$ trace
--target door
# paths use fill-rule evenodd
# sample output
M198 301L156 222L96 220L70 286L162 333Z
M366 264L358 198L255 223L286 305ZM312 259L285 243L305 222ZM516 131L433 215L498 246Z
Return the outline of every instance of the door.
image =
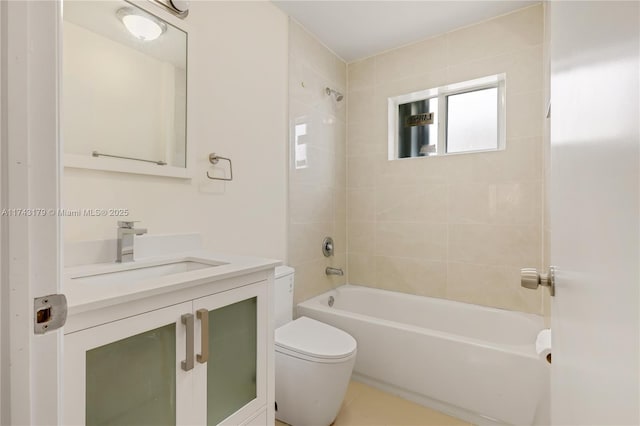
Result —
M267 291L265 283L258 283L214 295L194 300L194 310L198 318L196 326L196 351L198 355L194 372L194 406L198 408L197 424L215 425L220 424L238 425L247 420L266 404L266 373L268 323L258 318L266 318L267 303L266 299Z
M3 423L33 425L60 423L60 397L61 331L50 331L42 336L34 333L34 298L60 292L60 226L57 211L59 204L60 149L58 126L58 100L60 3L56 1L26 2L18 1L2 2L0 4L2 20L0 27L2 43L1 115L2 207L1 227L2 241L1 333L2 345L0 383L2 396L1 419Z
M549 2L551 9L551 183L550 187L551 227L551 263L557 267L556 296L552 302L553 358L551 369L551 417L553 425L639 425L639 290L640 284L639 133L640 101L639 92L640 4L636 2Z
M186 327L182 322L183 314L192 315L192 302L185 302L65 335L64 420L64 425L150 424L159 425L195 424L192 414L191 398L193 373L183 369L183 362L192 351L188 345Z

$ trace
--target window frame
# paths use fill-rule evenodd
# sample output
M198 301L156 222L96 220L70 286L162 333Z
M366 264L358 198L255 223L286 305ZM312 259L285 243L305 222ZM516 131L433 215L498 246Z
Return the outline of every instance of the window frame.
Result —
M500 151L506 149L506 73L494 75L410 93L403 95L388 98L388 161L416 158L426 158L431 156L405 157L399 159L399 145L398 134L399 130L398 109L401 104L429 99L438 98L437 124L438 128L438 139L436 143L436 157L441 156ZM448 108L448 96L472 92L491 88L498 88L497 101L497 144L496 148L451 152L447 152Z

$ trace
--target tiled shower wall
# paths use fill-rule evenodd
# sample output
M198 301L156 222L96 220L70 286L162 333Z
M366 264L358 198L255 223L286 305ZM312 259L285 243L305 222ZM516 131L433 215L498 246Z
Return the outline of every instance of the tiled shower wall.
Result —
M542 230L543 226L543 10L540 4L354 63L348 65L347 193L348 265L350 283L534 313L542 313L542 290L533 291L520 288L518 271L523 267L541 267L543 260ZM507 138L505 151L387 161L387 97L504 72L506 77Z
M325 267L331 266L346 269L346 109L346 98L340 103L325 93L325 88L329 87L346 94L346 64L307 32L296 21L290 20L289 29L289 234L289 256L288 263L296 269L296 280L294 298L296 303L345 283L346 276L325 276ZM322 241L326 235L333 237L335 244L335 255L329 258L324 257L321 250Z

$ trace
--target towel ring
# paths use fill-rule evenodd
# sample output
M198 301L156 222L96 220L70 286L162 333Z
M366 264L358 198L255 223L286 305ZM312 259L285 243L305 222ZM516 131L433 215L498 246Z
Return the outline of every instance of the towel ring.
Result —
M214 153L210 153L208 159L209 157L209 162L214 165L218 164L219 160L224 160L228 161L229 164L230 176L229 178L225 178L217 177L210 175L208 171L206 173L208 178L212 180L233 181L232 163L230 159L228 158L219 156Z

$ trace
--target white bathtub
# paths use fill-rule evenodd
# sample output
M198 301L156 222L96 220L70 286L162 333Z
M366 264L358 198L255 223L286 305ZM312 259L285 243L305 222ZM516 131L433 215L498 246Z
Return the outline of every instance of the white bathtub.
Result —
M500 424L529 425L533 423L536 410L548 372L548 366L536 356L535 349L536 334L543 328L543 320L540 316L433 298L423 297L357 286L346 285L298 304L298 314L316 319L340 328L354 336L358 344L358 353L354 370L354 378L423 404L477 424ZM333 307L328 304L330 295L334 298Z

